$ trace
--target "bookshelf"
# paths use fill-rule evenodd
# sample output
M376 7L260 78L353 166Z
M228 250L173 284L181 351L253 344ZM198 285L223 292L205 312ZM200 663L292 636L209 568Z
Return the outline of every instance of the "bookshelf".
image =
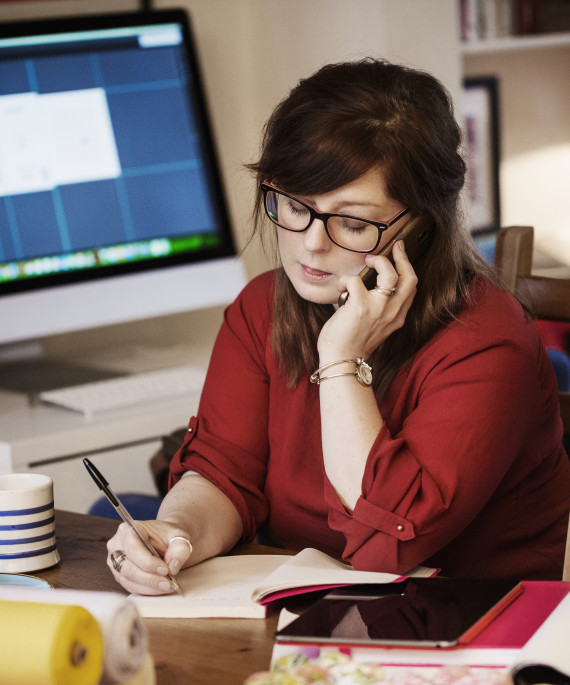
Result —
M461 54L465 56L506 52L521 51L529 51L565 47L570 47L570 31L560 33L523 36L513 36L491 39L481 39L462 42L460 50Z
M566 0L457 0L460 36L463 43L468 51L488 48L492 51L505 49L519 49L518 46L533 47L549 46L565 40L564 34L570 32L570 3Z
M570 237L567 207L567 170L570 164L570 133L567 104L570 99L570 82L567 75L570 69L570 2L566 0L457 0L458 48L462 74L467 78L490 76L497 78L499 95L500 184L501 224L534 225L536 246L550 260L566 268L570 268ZM498 21L496 14L507 11L512 23ZM515 23L521 20L522 12L527 23ZM489 12L494 18L488 21Z

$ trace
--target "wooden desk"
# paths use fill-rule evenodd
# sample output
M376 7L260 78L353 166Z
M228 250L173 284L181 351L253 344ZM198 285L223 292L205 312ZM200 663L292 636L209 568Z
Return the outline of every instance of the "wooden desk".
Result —
M241 685L248 676L257 671L266 670L269 665L278 615L264 619L145 619L150 641L150 651L154 659L158 685L180 685L185 682L200 685ZM33 574L48 581L57 588L126 592L117 585L106 564L106 542L115 532L118 521L69 512L56 511L56 544L62 560L58 566ZM268 548L245 544L239 551L249 553L268 552Z

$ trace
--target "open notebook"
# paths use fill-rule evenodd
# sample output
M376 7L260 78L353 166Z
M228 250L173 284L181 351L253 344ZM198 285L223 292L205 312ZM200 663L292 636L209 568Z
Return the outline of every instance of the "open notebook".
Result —
M217 617L250 618L262 618L266 616L268 604L283 597L344 585L386 583L396 582L403 577L388 573L356 571L350 565L342 563L315 549L307 548L295 555L243 555L216 557L179 572L177 579L184 592L184 596L174 594L159 596L131 595L143 617L212 618ZM423 567L418 567L407 574L419 577L428 577L437 574L436 570Z

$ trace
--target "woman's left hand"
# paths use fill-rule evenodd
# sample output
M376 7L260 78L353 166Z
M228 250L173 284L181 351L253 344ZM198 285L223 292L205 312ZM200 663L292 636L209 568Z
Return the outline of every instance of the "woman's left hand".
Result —
M357 275L343 277L340 282L350 294L348 300L324 325L318 338L318 350L321 365L340 359L360 357L367 359L378 346L392 333L402 327L416 293L418 278L406 254L403 242L399 240L393 248L394 267L386 257L375 255L367 255L365 264L378 272L376 289L368 291Z

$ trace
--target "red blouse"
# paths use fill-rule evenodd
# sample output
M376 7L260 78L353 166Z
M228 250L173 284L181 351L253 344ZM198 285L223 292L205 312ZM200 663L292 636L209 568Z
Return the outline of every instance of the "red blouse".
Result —
M421 563L442 569L449 576L560 579L570 504L570 462L561 445L562 433L554 371L535 328L514 298L485 280L477 279L472 285L473 303L453 322L435 335L417 354L408 372L398 374L380 407L385 422L369 454L362 484L362 494L352 512L345 509L323 472L318 386L303 378L294 389L288 387L271 351L271 332L274 271L254 279L227 310L212 356L196 419L192 418L187 438L171 465L171 486L188 468L204 475L231 499L243 520L243 540L251 540L264 522L285 547L296 550L310 545L349 562L357 569L402 573Z

